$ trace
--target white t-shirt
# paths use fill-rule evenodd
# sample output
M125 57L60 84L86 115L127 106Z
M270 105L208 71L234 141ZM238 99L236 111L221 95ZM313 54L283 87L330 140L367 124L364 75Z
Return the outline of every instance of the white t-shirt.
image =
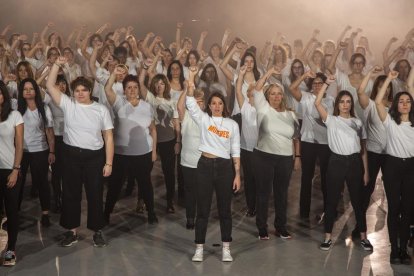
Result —
M223 87L227 87L227 79L225 75L221 69L220 66L221 59L220 62L216 64L211 56L207 57L203 63L206 65L210 63L214 65L215 69L216 69L219 82ZM228 68L231 66L227 65Z
M62 136L64 132L64 114L61 108L56 105L55 104L52 100L49 94L45 94L44 101L44 103L48 105L52 113L53 117L53 128L55 136Z
M289 89L290 84L291 86L291 81L289 77L289 75L282 75L282 83L284 87L285 94L287 98L287 107L295 111L298 116L299 119L302 119L302 108L298 101L293 97ZM299 90L308 92L308 89L306 84L303 80L299 86Z
M328 144L327 130L326 126L323 122L314 104L317 97L312 93L301 91L302 95L300 103L303 118L301 132L301 141L318 144ZM335 99L327 94L321 102L328 114L332 115L334 108L334 103Z
M248 101L244 101L241 110L242 123L241 126L241 148L245 150L252 151L256 147L258 138L257 114L256 110Z
M366 139L366 132L361 120L357 118L345 118L338 116L328 115L325 123L327 127L328 143L330 149L333 152L340 155L349 155L361 152L361 148L360 139Z
M93 150L98 150L103 147L104 143L102 135L102 131L106 130L113 129L113 125L109 113L108 109L104 106L95 102L87 105L78 103L64 94L62 94L59 107L61 108L64 114L64 125L65 131L63 137L63 141L68 145L81 148Z
M197 164L199 159L201 155L201 151L199 150L200 144L200 131L198 126L194 120L190 116L188 112L186 112L183 120L181 123L182 147L181 152L181 162L180 160L181 165L186 167L193 168L197 168Z
M0 122L0 169L12 169L14 165L15 153L15 127L23 123L23 119L21 115L18 111L12 111L8 117L6 121Z
M386 145L387 137L385 127L379 117L377 109L374 101L369 98L369 103L364 112L364 116L367 133L367 141L366 143L368 151L380 154L386 154Z
M38 152L47 150L49 147L47 141L45 130L47 128L53 128L53 121L52 114L49 107L46 105L44 106L46 117L46 126L44 123L40 113L37 108L35 110L31 110L27 108L23 116L24 125L24 150L30 152Z
M294 111L287 111L279 112L272 108L265 98L264 92L254 91L254 102L257 113L258 136L257 149L264 152L277 155L289 156L293 155L293 138L299 137L299 125L296 117Z
M157 142L166 142L175 139L175 132L173 119L179 119L178 113L176 107L176 102L173 101L173 99L168 100L164 98L156 97L149 90L147 93L146 101L151 104L154 110L155 114L155 123L157 131Z
M234 120L227 118L210 116L201 110L194 97L190 97L186 96L186 105L191 118L198 124L200 131L200 145L199 150L225 159L230 159L230 157L240 157L240 139L239 128L237 124Z
M414 127L412 127L411 122L401 122L399 126L391 117L388 113L385 120L383 123L386 129L387 137L386 151L389 155L400 158L410 158L414 157Z
M407 91L407 87L406 83L401 80L398 78L394 79L393 79L391 83L392 83L393 93L393 98L398 92Z
M140 100L138 105L134 107L123 97L116 95L116 99L113 108L116 114L114 124L114 135L115 153L125 155L143 155L152 151L153 140L150 134L149 128L154 118L154 112L150 104L142 100Z
M244 79L243 82L241 90L243 96L246 102L247 101L248 101L247 93L249 86L249 85ZM235 97L234 104L232 113L232 117L233 116L240 113L240 108L237 102L237 100ZM235 73L233 82L232 84L236 87L238 76L238 74L236 74ZM255 84L254 82L253 84Z

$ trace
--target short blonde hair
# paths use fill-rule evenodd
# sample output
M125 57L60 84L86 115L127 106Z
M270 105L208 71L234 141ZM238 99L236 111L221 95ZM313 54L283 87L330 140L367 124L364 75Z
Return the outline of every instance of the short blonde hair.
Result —
M276 87L277 88L279 88L282 92L283 95L281 103L281 108L283 111L288 110L287 106L286 95L284 89L284 87L278 83L273 83L275 84L270 84L265 86L263 90L264 91L264 95L267 101L269 101L269 95L271 90Z

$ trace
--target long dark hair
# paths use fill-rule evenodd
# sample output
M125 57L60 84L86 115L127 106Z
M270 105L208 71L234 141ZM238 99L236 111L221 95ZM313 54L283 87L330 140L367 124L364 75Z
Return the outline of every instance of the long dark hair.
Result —
M206 80L206 73L205 73L207 69L212 68L213 68L215 73L214 82L218 83L218 74L216 69L214 65L210 63L208 63L203 69L202 73L201 74L200 79L204 81L204 82L208 82Z
M152 79L149 88L150 92L154 94L155 98L157 96L157 92L155 87L156 85L160 80L164 82L165 88L164 92L163 93L163 98L167 99L165 100L170 100L171 98L171 94L170 92L171 88L170 83L166 77L162 74L156 74Z
M383 84L387 77L386 75L379 75L374 82L372 90L370 97L370 99L375 100L379 90L379 86L381 83ZM391 82L388 87L389 87L390 91L388 97L388 101L391 102L393 101L393 87Z
M190 59L190 55L194 55L194 56L196 59L197 63L198 63L200 59L200 55L197 50L191 50L187 55L185 64L184 65L188 67L190 66L189 59Z
M335 116L339 116L339 103L343 96L349 96L351 99L351 104L350 115L355 118L354 104L354 100L352 95L349 91L343 90L339 92L335 100L334 107L333 115Z
M179 61L178 60L174 60L168 67L167 72L167 77L169 81L172 81L172 76L171 69L172 65L177 64L179 66L180 70L180 74L179 81L181 89L184 89L184 80L185 82L183 67Z
M399 100L402 95L406 95L409 97L411 104L411 108L409 112L409 120L411 123L411 127L414 127L414 108L413 106L414 102L413 98L411 94L405 91L403 91L396 94L389 109L389 113L392 119L399 125L401 122L401 114L398 110L398 106Z
M260 73L257 68L257 64L256 59L254 54L249 51L246 51L241 59L240 67L242 67L244 65L246 57L252 57L254 62L253 72L255 80L256 81L258 81L260 78Z
M7 87L4 82L0 80L0 93L2 94L3 98L3 103L1 104L0 121L3 122L7 120L9 115L12 111L11 102L11 98L7 89Z
M35 80L30 78L26 78L20 82L18 89L18 111L21 113L22 117L25 113L27 109L27 103L23 96L24 89L25 83L31 83L34 89L35 93L35 103L37 108L39 112L39 114L45 124L46 124L47 119L46 118L46 114L44 104L41 97L40 89L38 85Z
M294 59L291 64L290 71L289 80L290 78L291 83L292 83L298 78L294 75L293 71L293 67L295 63L300 63L303 72L302 75L305 71L303 62L299 59Z
M214 92L209 96L206 107L205 108L206 113L211 117L212 115L211 109L209 107L210 103L211 104L213 97L216 97L221 99L223 103L223 110L222 117L227 118L225 117L229 117L229 112L227 108L226 102L223 95L219 92Z

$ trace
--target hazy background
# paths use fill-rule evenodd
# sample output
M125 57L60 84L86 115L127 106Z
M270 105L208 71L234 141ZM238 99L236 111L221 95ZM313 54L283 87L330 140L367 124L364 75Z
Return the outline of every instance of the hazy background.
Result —
M275 0L224 0L220 1L214 0L92 0L0 0L0 9L3 13L0 17L0 30L10 23L14 26L13 31L27 34L31 37L32 32L40 32L48 21L53 21L56 25L54 29L65 35L69 33L74 26L86 24L89 30L94 31L105 22L111 22L112 28L130 25L134 27L134 31L138 38L144 37L147 32L151 31L163 37L165 41L170 42L174 40L176 22L180 21L184 22L183 35L189 35L196 44L201 31L205 30L210 31L206 41L206 47L212 43L221 41L224 30L228 27L232 29L234 34L239 35L260 48L266 40L271 40L278 31L282 32L290 43L297 38L308 39L314 28L322 30L319 37L322 41L329 38L336 40L339 34L347 24L355 28L361 27L364 35L368 37L372 50L378 54L382 51L387 41L393 36L398 37L400 44L408 30L414 27L414 0L293 0L289 1Z

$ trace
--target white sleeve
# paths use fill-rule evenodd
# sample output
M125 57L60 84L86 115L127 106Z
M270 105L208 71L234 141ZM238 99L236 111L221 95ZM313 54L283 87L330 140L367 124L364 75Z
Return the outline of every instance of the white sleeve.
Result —
M110 75L108 71L105 69L101 67L98 67L96 71L96 75L97 81L101 84L105 86L105 85L108 80Z
M61 94L61 98L59 106L62 110L64 112L65 112L74 104L68 96L62 93Z
M120 96L116 93L115 92L116 97L115 101L112 107L115 112L117 112L122 108L123 104L123 102L121 96Z
M201 124L202 117L206 115L200 108L197 103L194 97L186 96L186 105L189 113L192 119L199 125Z
M234 121L233 128L233 132L231 136L231 147L230 152L231 156L235 158L240 157L240 134L238 125Z
M262 91L253 90L254 100L254 104L257 111L261 110L267 107L268 105L268 103L264 95L263 89Z
M102 112L103 110L102 117L102 121L101 130L107 130L115 128L113 126L113 125L109 111L106 107L102 105Z
M50 109L49 106L45 105L44 105L46 117L46 123L45 127L48 128L52 128L54 126L53 117Z

